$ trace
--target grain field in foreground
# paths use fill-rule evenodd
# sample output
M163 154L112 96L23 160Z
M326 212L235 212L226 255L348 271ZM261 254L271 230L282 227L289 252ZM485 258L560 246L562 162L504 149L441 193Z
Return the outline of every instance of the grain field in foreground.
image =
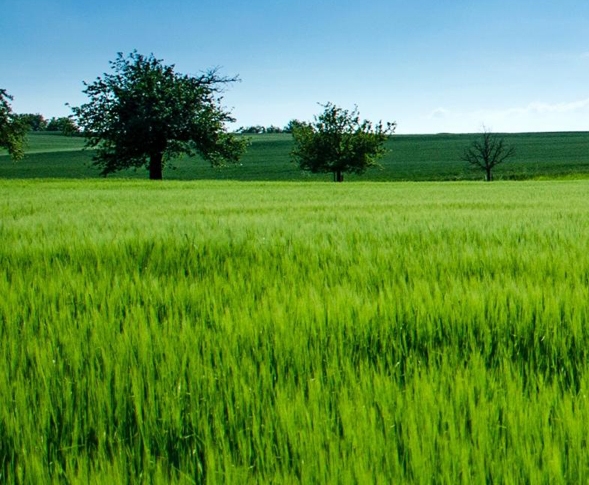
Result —
M550 182L355 184L107 181L31 181L0 181L0 439L0 481L6 483L584 483L589 480L589 400L589 183L583 181Z

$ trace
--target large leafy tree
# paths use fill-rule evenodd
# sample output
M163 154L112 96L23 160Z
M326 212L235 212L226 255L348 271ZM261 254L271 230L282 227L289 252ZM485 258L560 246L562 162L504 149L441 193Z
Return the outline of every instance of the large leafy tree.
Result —
M135 51L125 57L120 52L115 61L110 62L113 73L106 73L91 84L86 83L84 92L90 99L88 103L72 108L75 120L87 139L87 146L96 149L94 162L104 176L114 172L132 167L148 167L150 179L162 179L164 167L167 161L182 154L193 156L199 154L213 165L238 161L246 146L246 141L231 134L225 129L225 123L235 121L221 105L221 93L228 84L235 82L237 77L221 77L215 69L196 76L185 75L175 72L173 65L164 65L162 60L140 54Z
M18 160L23 158L24 154L24 148L26 140L27 125L17 114L13 113L10 102L14 98L8 94L6 90L0 88L0 147L5 148L13 160Z
M483 131L479 137L473 141L469 147L465 149L462 155L462 160L479 169L485 171L485 179L488 183L493 180L492 172L495 167L512 157L515 153L515 148L506 144L502 137L489 131L486 127L483 127Z
M291 155L301 169L317 173L334 173L334 181L343 182L344 173L363 174L369 167L378 166L377 160L386 152L385 143L388 137L393 134L397 123L379 123L375 125L366 120L361 121L357 108L351 111L345 110L329 102L324 107L323 113L316 117L313 123L295 121L291 123L290 130L293 135L295 146Z

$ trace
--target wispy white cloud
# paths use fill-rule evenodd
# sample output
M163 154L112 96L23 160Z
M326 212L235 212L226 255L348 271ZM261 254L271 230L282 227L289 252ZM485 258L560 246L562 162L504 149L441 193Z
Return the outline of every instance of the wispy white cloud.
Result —
M492 110L480 112L479 116L497 126L497 130L512 131L572 131L589 129L589 98L555 103L538 101L530 103L525 106L510 108L502 110Z
M429 119L444 119L450 115L451 115L451 111L441 107L439 107L432 111L428 116Z
M589 98L581 100L569 102L556 103L552 104L543 102L533 102L522 108L513 108L506 111L506 114L536 114L559 113L569 113L587 110L589 107Z
M462 109L439 107L423 114L420 120L414 120L412 125L408 126L400 125L402 131L407 133L416 132L436 133L441 132L470 133L479 132L483 125L496 132L570 131L589 130L589 98L552 103L543 101L535 101L525 105L491 109Z

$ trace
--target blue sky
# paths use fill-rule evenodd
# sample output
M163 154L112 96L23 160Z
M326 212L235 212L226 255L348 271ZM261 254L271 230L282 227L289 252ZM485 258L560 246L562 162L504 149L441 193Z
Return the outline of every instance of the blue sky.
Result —
M183 73L196 73L218 66L224 75L240 75L241 81L226 92L224 102L237 119L236 125L284 125L291 119L310 120L322 110L318 103L332 102L349 110L357 104L362 118L398 122L397 133L478 132L484 126L496 132L589 130L589 2L585 0L407 0L403 1L219 0L2 0L0 23L0 85L14 96L14 111L40 113L47 117L69 115L66 101L75 106L85 102L82 85L107 71L117 52L153 53Z

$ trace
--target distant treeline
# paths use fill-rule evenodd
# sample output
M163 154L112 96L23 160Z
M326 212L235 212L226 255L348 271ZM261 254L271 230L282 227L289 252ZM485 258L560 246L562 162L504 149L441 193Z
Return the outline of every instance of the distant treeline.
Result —
M17 117L28 126L29 131L40 132L58 132L68 136L72 136L80 134L80 130L71 117L53 117L49 120L45 119L43 115L38 113L36 114L29 113L25 114L18 114Z
M272 125L266 127L259 125L243 127L243 126L234 131L237 133L244 134L265 134L288 133L292 133L293 127L301 123L300 121L295 119L290 121L286 126L282 128Z

